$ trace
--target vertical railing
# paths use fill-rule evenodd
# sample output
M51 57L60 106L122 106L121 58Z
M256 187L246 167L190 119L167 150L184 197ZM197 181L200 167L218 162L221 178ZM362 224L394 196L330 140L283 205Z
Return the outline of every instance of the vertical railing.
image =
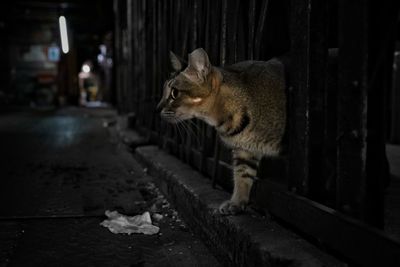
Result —
M220 142L214 130L201 121L195 120L187 125L185 131L162 121L154 111L156 105L161 96L163 83L169 77L169 50L184 58L195 48L202 47L208 52L211 62L218 66L228 65L243 60L267 60L274 56L284 56L286 66L288 106L287 130L282 155L275 159L263 159L252 198L254 203L261 209L268 209L271 213L313 237L329 244L343 255L353 247L336 241L332 234L321 229L331 224L349 234L353 233L353 225L341 216L332 213L332 209L380 228L383 218L383 196L381 179L384 168L381 161L377 172L372 170L373 162L382 158L380 141L383 133L379 129L383 106L376 99L382 100L377 85L370 86L372 64L369 55L378 56L371 48L371 27L367 24L371 9L365 1L273 0L164 0L115 0L116 16L116 29L115 34L117 70L118 106L122 112L134 111L137 115L137 129L161 148L195 168L226 189L232 189L232 174L230 149ZM127 27L129 52L124 55L124 32ZM359 224L354 231L367 231L369 236L374 236ZM371 106L379 116L371 118ZM394 249L389 243L384 243L385 248ZM321 220L322 228L315 222ZM359 256L347 254L352 259Z
M292 35L291 45L292 69L296 70L291 73L291 78L289 90L289 106L288 113L290 153L289 170L289 178L288 185L291 191L304 195L308 194L309 162L309 129L308 110L309 106L310 56L310 52L309 48L310 42L310 32L311 24L310 17L311 10L308 8L312 0L308 0L301 4L302 1L292 1L291 14L293 21L291 24L291 37Z
M390 117L391 117L391 126L389 134L388 132L389 137L389 141L395 144L400 144L400 41L397 41L397 44L395 52L392 84L391 92L389 94L389 98L391 99L388 104Z
M367 14L366 5L359 6L355 2L351 3L347 1L339 1L339 62L338 93L337 150L338 159L337 192L336 200L338 209L360 218L362 217L363 193L365 191L366 161L367 109L367 55L368 49L367 44ZM347 42L351 38L353 42ZM356 19L351 19L354 15Z
M159 116L154 113L154 108L161 95L163 83L168 77L169 49L183 58L196 47L205 47L213 64L220 66L248 59L267 60L273 55L278 56L289 49L289 35L291 68L288 90L288 148L279 160L264 159L259 178L268 178L271 167L275 182L281 183L291 192L304 196L352 215L361 219L362 198L366 168L366 112L367 104L366 49L363 45L367 43L366 12L349 3L340 2L339 8L326 1L291 1L291 10L287 1L236 0L200 1L169 0L165 1L126 0L115 2L117 24L115 34L116 49L118 100L120 109L126 112L133 111L137 113L138 129L163 148L212 178L227 189L231 187L231 161L230 150L222 144L216 136L215 131L204 123L196 120L186 126L186 131L160 121ZM339 59L340 77L336 76L337 49L328 54L328 17L335 7L339 12ZM256 201L262 206L266 200L256 196ZM353 11L360 15L352 22L351 15ZM347 42L354 33L354 42ZM260 188L264 187L260 181Z

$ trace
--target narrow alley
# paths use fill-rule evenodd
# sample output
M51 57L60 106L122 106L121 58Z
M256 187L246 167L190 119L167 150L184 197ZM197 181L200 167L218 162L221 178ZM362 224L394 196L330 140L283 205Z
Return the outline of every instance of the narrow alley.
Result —
M0 199L0 266L218 266L219 264L206 248L165 201L159 205L160 195L143 169L124 145L120 142L115 126L116 113L109 109L64 108L57 111L23 111L3 113L0 118L1 176ZM155 223L161 228L159 234L151 236L114 234L98 224L105 219L104 210L117 210L124 214L135 215L152 208L164 217Z
M0 2L0 267L116 266L143 267L262 267L354 267L400 267L400 1L236 0L14 0Z

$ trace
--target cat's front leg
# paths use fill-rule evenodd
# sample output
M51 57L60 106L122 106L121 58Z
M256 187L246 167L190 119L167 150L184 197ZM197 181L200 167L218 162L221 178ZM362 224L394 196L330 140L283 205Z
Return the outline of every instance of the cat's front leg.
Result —
M221 214L227 214L225 215L236 214L242 212L246 207L249 201L250 193L253 183L254 179L257 174L257 170L260 159L260 157L248 151L236 149L233 150L234 186L233 195L232 193L231 199L221 204L219 209Z

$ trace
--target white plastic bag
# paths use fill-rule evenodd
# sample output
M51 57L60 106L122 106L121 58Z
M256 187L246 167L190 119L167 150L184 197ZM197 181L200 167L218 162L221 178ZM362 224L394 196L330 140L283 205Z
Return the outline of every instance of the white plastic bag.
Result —
M110 211L106 210L105 215L109 218L99 224L108 228L112 233L116 234L123 233L127 234L138 233L142 233L147 235L151 235L159 233L159 227L152 225L151 217L148 211L145 212L141 215L132 216L128 216L121 214L116 211Z

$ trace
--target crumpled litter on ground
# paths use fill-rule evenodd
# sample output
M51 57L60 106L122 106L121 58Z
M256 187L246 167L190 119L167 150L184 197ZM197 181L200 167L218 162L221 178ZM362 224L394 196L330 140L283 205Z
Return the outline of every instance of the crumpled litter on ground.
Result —
M140 215L132 216L128 216L121 214L116 211L110 211L106 210L105 215L109 218L99 224L108 228L111 232L115 234L124 233L128 234L137 233L142 233L146 235L152 235L158 233L160 228L152 224L150 213L147 211Z
M154 213L152 216L155 221L159 221L163 219L164 216L158 213Z

